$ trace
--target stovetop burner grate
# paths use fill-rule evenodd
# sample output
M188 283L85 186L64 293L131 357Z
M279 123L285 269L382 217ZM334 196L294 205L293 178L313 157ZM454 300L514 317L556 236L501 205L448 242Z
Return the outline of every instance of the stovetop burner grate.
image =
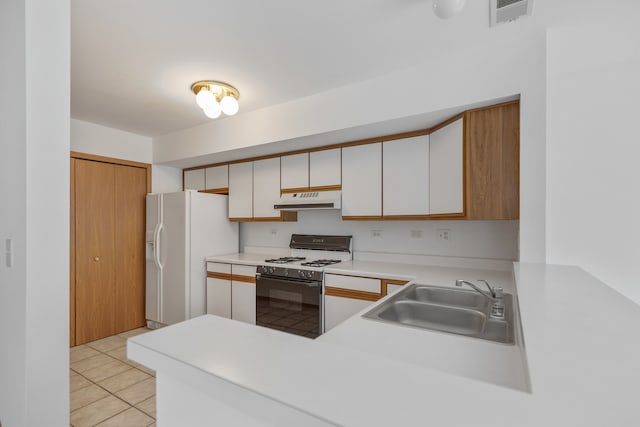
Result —
M264 262L270 263L281 264L285 264L294 262L298 261L302 261L306 259L305 257L282 257L280 258L268 259Z
M315 260L301 263L301 265L306 266L317 267L321 267L338 263L342 262L340 261L342 260L328 259L322 259L318 260Z

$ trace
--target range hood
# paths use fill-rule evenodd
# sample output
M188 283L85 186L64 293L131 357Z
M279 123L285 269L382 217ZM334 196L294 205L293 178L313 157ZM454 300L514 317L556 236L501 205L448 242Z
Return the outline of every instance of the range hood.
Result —
M314 210L315 209L341 209L341 191L320 191L318 192L302 192L282 194L281 198L274 204L274 209L285 211Z

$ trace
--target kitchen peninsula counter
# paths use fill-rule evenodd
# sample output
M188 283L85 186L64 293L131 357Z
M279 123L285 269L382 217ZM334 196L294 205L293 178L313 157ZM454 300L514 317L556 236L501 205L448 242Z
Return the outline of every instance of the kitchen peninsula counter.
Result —
M319 425L368 426L411 425L564 426L638 425L637 386L640 382L640 341L637 337L637 327L640 323L640 307L579 268L538 264L515 263L512 272L494 271L493 277L470 277L478 271L431 266L431 277L420 265L413 271L427 274L413 276L421 283L452 285L449 277L482 278L499 282L514 277L518 295L528 370L527 390L498 385L424 365L416 354L427 353L443 344L437 337L457 338L458 351L450 357L466 360L473 367L477 359L472 339L371 321L355 316L316 340L312 340L213 316L205 316L129 339L128 356L158 372L158 425L201 425L218 421L223 425ZM367 272L354 260L350 268L330 270ZM390 273L379 262L375 270L368 273Z

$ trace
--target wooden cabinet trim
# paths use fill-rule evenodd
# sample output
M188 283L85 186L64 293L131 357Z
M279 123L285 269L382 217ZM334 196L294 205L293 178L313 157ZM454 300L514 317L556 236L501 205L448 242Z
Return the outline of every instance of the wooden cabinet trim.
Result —
M211 194L219 194L228 195L229 191L228 187L224 188L217 188L213 189L201 190L199 192Z
M325 286L325 295L352 299L362 300L376 302L384 296L380 293L376 293L356 290L354 290Z
M384 296L388 295L388 290L387 286L390 285L399 285L403 286L410 282L409 281L394 279L381 279L381 295Z
M207 273L207 277L210 278L225 280L232 280L232 276L231 274L215 272L208 271Z
M231 280L237 282L242 282L246 283L255 284L256 280L255 276L249 276L241 275L231 274Z

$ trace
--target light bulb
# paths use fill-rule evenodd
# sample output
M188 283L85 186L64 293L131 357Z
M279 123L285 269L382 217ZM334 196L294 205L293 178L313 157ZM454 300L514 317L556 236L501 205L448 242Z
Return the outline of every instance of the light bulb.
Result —
M214 100L214 103L208 108L203 109L206 116L212 119L216 119L217 118L221 115L222 111L222 109L219 103Z
M212 108L213 104L217 104L215 96L210 90L202 88L197 94L196 97L196 101L198 106L203 109Z
M435 15L442 19L449 19L461 12L465 5L465 0L433 0L432 7L433 11Z
M239 108L239 103L233 96L227 95L223 97L220 103L222 110L225 114L230 116L234 115L238 112Z

